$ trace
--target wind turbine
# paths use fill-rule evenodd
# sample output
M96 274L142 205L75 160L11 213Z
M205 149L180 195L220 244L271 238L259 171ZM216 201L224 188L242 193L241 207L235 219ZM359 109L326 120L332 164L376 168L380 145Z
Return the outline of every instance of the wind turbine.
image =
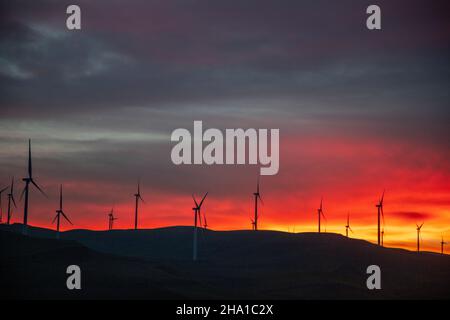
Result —
M1 224L3 220L2 221L3 217L2 204L2 193L8 189L8 186L0 190L0 224Z
M258 229L258 217L259 219L258 212L258 198L261 202L261 204L263 204L262 197L261 199L259 188L259 177L258 175L257 185L257 189L255 193L252 194L255 196L255 205L254 218L252 221L253 230L257 231Z
M255 230L255 221L254 220L250 218L252 227L252 230Z
M384 227L381 231L381 246L384 247L384 235L385 231L384 233Z
M201 227L201 207L205 199L208 194L208 192L206 192L199 204L197 202L194 196L195 195L192 195L195 205L195 207L193 207L194 215L194 228L193 247L193 260L196 261L197 259L197 227L198 223Z
M138 228L138 206L139 200L140 200L145 203L145 202L140 193L140 183L138 180L138 187L137 192L138 193L134 194L135 200L135 230L139 229Z
M113 230L113 226L114 220L116 220L119 218L114 217L113 209L114 209L113 207L108 215L109 224L108 229L109 230Z
M25 187L23 191L22 190L21 199L25 194L24 206L23 227L23 234L27 234L28 217L29 195L29 186L31 182L46 198L47 196L34 180L32 174L32 168L31 147L31 141L29 138L28 167L28 177L22 179L25 183Z
M59 208L60 209L56 210L56 215L52 223L54 223L56 219L57 223L57 225L56 232L57 230L56 236L59 240L60 222L60 220L61 214L72 226L73 224L70 220L66 215L63 210L62 189L62 185L60 185L60 191L59 204Z
M440 245L441 243L441 254L444 254L444 245L448 244L446 243L448 242L444 242L444 239L442 234L442 239Z
M381 245L381 230L380 226L381 224L381 215L383 219L383 226L384 224L384 214L383 207L384 195L385 191L384 190L378 204L376 204L377 210L377 218L378 226L377 233L378 245Z
M320 206L318 210L318 232L321 233L321 218L322 216L325 220L326 219L324 214L323 211L323 198L321 198Z
M205 230L206 230L208 226L205 212L203 215L203 226Z
M8 204L7 219L7 223L9 226L12 214L11 213L11 200L15 208L17 208L16 203L14 197L13 188L14 190L14 178L13 176L10 187L10 191L8 194Z
M353 234L353 231L350 226L350 222L349 215L348 213L347 219L347 223L345 227L346 227L346 235L347 239L349 237L348 233L349 229Z
M417 224L416 223L417 229L416 229L417 231L417 251L419 254L420 250L420 235L421 229L424 223L423 222L420 226Z

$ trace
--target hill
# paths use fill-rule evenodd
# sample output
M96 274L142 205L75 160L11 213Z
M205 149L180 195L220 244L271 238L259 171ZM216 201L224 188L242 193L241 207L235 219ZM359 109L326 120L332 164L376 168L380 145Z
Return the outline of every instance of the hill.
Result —
M75 230L61 233L61 239L56 241L54 231L29 227L28 236L20 235L21 225L0 226L2 265L1 278L4 289L2 295L20 298L26 297L103 298L121 298L168 299L187 298L212 299L216 298L237 299L387 299L450 298L450 257L431 253L416 253L399 249L382 248L362 240L348 239L338 234L300 233L296 234L270 231L223 231L199 230L199 261L191 262L192 244L192 227L176 227L146 230L125 230L103 231ZM70 264L79 264L83 274L83 289L78 292L69 292L65 287L65 268ZM367 290L366 285L366 267L372 264L380 265L382 272L382 290Z

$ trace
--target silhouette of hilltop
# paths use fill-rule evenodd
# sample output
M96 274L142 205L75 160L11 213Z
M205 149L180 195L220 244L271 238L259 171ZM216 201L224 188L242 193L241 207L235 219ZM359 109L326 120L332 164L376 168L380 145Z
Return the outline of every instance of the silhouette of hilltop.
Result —
M2 262L1 273L2 283L7 284L1 294L21 298L25 297L104 298L153 298L166 299L189 298L212 299L216 298L243 299L373 299L449 298L450 294L450 256L431 253L417 253L400 249L382 248L363 240L349 239L338 234L326 233L288 233L273 231L223 231L199 230L199 261L192 262L192 227L173 227L143 230L121 230L105 231L73 230L61 233L61 239L56 241L54 231L41 228L29 227L27 236L21 235L22 225L16 224L10 226L2 225L0 229ZM71 264L79 264L83 274L83 290L69 292L65 287L65 268ZM382 272L382 290L367 290L366 285L366 267L373 264L380 265Z

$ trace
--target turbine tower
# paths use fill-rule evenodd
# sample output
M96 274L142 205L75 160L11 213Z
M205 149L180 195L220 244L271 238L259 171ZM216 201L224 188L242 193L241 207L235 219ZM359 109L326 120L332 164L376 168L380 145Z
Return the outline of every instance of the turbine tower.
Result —
M346 237L348 238L349 236L348 231L350 230L353 234L353 231L350 226L350 224L349 213L347 216L347 223L345 227L346 227Z
M33 178L32 173L32 168L31 147L31 141L29 138L28 167L28 177L22 179L25 183L25 187L23 191L22 190L21 198L25 195L24 204L23 229L23 234L27 233L28 218L29 196L29 187L30 183L34 185L46 198L47 196L44 192L38 185Z
M113 207L108 215L108 220L109 224L108 226L108 230L113 230L113 226L114 220L116 220L119 218L114 217L113 209L114 209Z
M444 254L444 245L448 244L446 243L448 242L444 242L444 239L442 234L441 244L440 242L441 246L441 254Z
M321 198L320 206L318 210L318 232L321 233L321 218L322 216L325 220L326 219L324 214L323 211L323 198Z
M14 178L13 176L10 187L10 191L8 194L8 201L7 218L7 222L8 226L10 224L11 216L12 216L11 209L11 201L16 209L17 208L15 200L13 190L14 192Z
M385 191L383 191L382 195L378 203L377 205L376 203L377 211L377 223L378 227L377 232L377 241L378 245L381 245L381 216L383 219L383 223L384 221L384 212L383 207L384 195Z
M199 204L197 202L194 196L195 195L192 195L195 205L195 207L193 207L194 215L194 227L193 246L193 261L197 261L197 226L200 225L201 227L201 207L205 199L208 194L208 192L206 192Z
M138 208L139 200L140 200L145 203L145 202L141 195L140 190L140 183L138 180L138 187L137 192L138 193L134 194L135 200L135 222L134 229L137 230L138 228Z
M263 204L262 197L261 199L259 188L259 177L258 175L257 185L257 189L255 193L253 193L253 194L255 198L255 203L254 218L252 221L252 226L254 231L257 231L258 229L258 217L259 219L258 212L258 198L261 202L261 204Z
M56 237L58 239L59 239L60 231L60 220L61 214L65 220L66 219L72 226L73 224L70 220L66 215L63 210L62 189L62 185L60 185L60 191L59 204L59 208L60 209L56 210L56 215L52 223L52 225L55 221L55 219L57 223L56 232L57 230Z
M416 229L417 231L417 251L419 254L420 250L420 235L421 229L424 223L423 222L420 226L417 224L416 223L417 229Z
M2 198L2 193L8 189L8 186L0 190L0 224L2 223L3 219Z

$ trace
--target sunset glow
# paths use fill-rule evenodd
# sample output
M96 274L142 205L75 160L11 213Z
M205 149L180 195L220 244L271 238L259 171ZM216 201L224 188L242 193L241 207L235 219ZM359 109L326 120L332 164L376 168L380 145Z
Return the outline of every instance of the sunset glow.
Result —
M416 250L416 223L423 223L421 247L425 250L439 252L441 236L449 237L449 199L450 189L448 171L445 167L444 154L426 147L397 143L360 142L354 138L343 140L314 137L308 140L285 139L282 150L280 174L274 177L261 177L261 193L264 203L260 210L260 228L288 232L317 232L317 209L322 195L324 199L324 212L327 219L322 223L326 231L345 235L346 217L350 213L350 224L354 232L349 237L376 242L376 204L384 188L386 189L385 202L385 229L384 244L388 247L398 247ZM128 181L122 185L115 184L111 176L111 182L90 180L87 176L83 181L75 179L64 181L65 209L75 224L74 228L62 222L62 230L81 228L103 230L107 228L107 214L112 206L118 219L115 223L115 229L129 229L133 227L135 181ZM200 177L211 176L211 182L194 188L197 196L209 190L209 195L202 212L207 215L209 228L216 230L251 229L250 220L253 214L253 196L256 180L256 166L245 166L242 176L232 167L222 169L218 172L214 167L202 167L198 173ZM178 225L193 225L191 190L182 186L185 176L193 167L178 167L172 164L174 170L179 170L181 191L177 193L159 190L157 185L143 181L142 194L145 201L140 207L140 228L154 228ZM32 225L54 228L51 222L57 206L57 183L54 176L48 173L38 175L50 197L46 199L33 190L31 197L33 208L29 219ZM35 159L35 172L40 173L39 158L46 158L37 141L34 148ZM22 205L13 214L13 222L22 222ZM414 149L427 150L428 157L424 157ZM26 167L26 159L21 155L19 163ZM238 174L238 181L233 181L229 176ZM320 141L321 148L316 145L313 141Z
M33 172L36 180L50 196L46 199L31 186L29 220L31 225L49 228L58 207L58 187L64 186L64 207L75 226L62 222L61 230L77 228L107 230L109 210L114 206L116 230L134 228L134 193L139 179L142 183L142 193L145 203L140 204L139 228L154 228L193 224L192 196L210 192L201 212L207 214L209 228L215 230L250 229L259 165L174 165L170 157L172 146L171 133L178 128L192 129L195 120L202 121L204 128L280 129L279 172L272 176L261 176L260 228L288 232L317 232L317 208L323 196L326 232L344 233L348 213L353 231L350 237L376 242L377 202L385 189L385 246L416 250L416 224L423 223L421 247L439 253L441 237L450 242L449 79L450 23L447 17L448 1L378 1L385 12L393 15L380 32L367 30L365 4L350 2L290 2L286 6L274 1L217 1L140 1L124 8L116 2L81 0L78 4L90 14L83 15L83 28L78 31L68 31L64 23L65 7L53 1L31 2L14 1L5 8L0 46L0 189L15 177L15 192L18 208L13 208L13 223L23 223L23 201L19 201L27 168L28 139L32 140ZM2 208L5 222L6 201L3 197Z

